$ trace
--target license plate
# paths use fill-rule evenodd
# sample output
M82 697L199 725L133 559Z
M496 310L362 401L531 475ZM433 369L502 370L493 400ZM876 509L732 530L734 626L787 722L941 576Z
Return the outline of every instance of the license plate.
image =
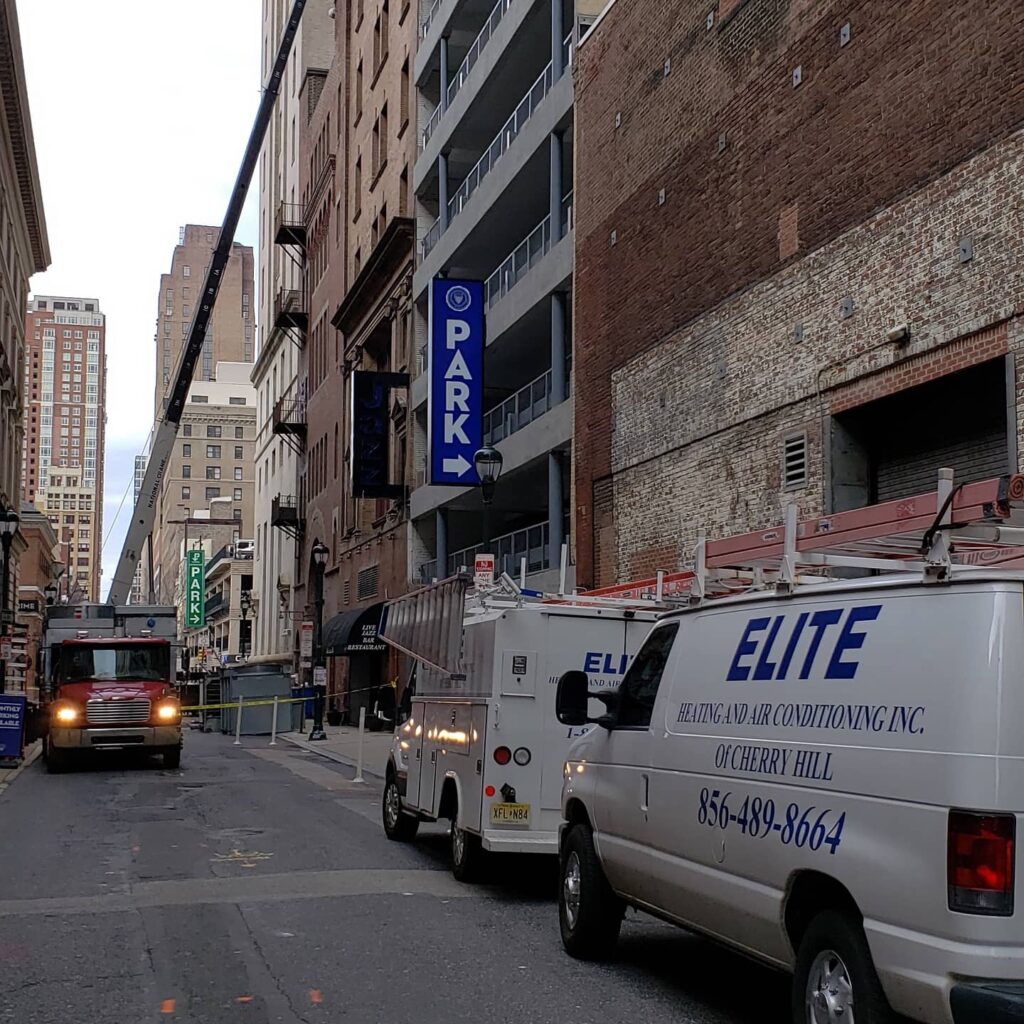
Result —
M530 804L497 802L490 805L490 821L492 825L529 825L530 819Z

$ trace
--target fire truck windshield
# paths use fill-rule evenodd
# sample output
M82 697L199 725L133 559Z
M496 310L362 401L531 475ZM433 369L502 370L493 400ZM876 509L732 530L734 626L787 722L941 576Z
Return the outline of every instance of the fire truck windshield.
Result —
M117 646L67 645L60 650L56 677L62 682L105 681L165 681L169 678L170 658L170 646L165 644L145 644Z

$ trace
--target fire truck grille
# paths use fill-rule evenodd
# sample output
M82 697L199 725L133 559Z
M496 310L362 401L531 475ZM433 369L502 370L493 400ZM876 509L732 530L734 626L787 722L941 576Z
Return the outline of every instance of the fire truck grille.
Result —
M136 723L148 722L151 714L151 701L146 698L131 698L133 699L98 701L88 701L86 707L86 720L89 725Z

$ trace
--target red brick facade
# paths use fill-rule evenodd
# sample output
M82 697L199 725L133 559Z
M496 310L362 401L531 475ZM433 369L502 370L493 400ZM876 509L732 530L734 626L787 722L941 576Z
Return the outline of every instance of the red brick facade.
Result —
M688 467L651 462L641 471L645 444L655 455L671 447L657 406L637 429L638 416L616 396L615 377L622 371L624 395L635 384L641 397L662 381L640 373L643 352L676 343L666 382L710 359L704 404L722 402L712 414L692 402L667 432L698 435L695 419L732 443L764 449L764 431L806 430L812 460L821 458L816 392L875 367L871 358L822 378L834 347L854 360L881 337L906 303L918 312L909 349L879 355L878 368L1007 318L1013 303L983 302L993 280L957 278L958 308L941 310L946 268L925 266L926 249L912 250L914 294L893 295L905 267L892 258L895 247L920 232L921 244L956 247L959 235L1012 216L1013 178L979 155L1007 139L1024 123L1024 94L1008 85L1024 78L1024 23L1009 0L978 6L969 0L841 3L798 0L722 0L713 20L707 3L634 0L614 5L579 51L577 63L577 257L574 386L576 407L574 532L580 584L601 583L641 568L640 551L662 551L682 521L707 510L715 522L744 528L770 512L757 487L771 488L778 463L718 453L687 452ZM812 296L820 250L872 219L874 232L893 241L868 264L830 251L828 289ZM790 304L774 298L773 325L755 323L743 339L729 331L730 317L759 318L746 292L787 271ZM955 171L973 156L1007 194L983 197L986 209L955 203L956 191L970 187ZM624 536L615 510L658 496L673 509L653 510L636 537ZM844 340L791 349L788 340L809 311ZM905 201L926 187L961 220L941 222ZM732 494L704 507L701 481L716 473L731 478ZM891 301L871 314L881 320L868 331L864 311L876 282ZM789 379L769 404L759 394L767 372ZM837 311L844 296L857 292L857 313L844 322ZM699 497L680 509L678 491ZM903 219L886 220L887 209L898 205ZM748 408L767 418L755 429Z

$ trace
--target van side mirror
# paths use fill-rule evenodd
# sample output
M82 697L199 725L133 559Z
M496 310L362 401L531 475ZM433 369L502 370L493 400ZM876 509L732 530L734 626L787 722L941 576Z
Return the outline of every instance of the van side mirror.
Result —
M589 691L589 681L586 673L578 670L570 670L562 675L557 685L556 698L556 717L561 724L569 726L580 726L588 723Z

